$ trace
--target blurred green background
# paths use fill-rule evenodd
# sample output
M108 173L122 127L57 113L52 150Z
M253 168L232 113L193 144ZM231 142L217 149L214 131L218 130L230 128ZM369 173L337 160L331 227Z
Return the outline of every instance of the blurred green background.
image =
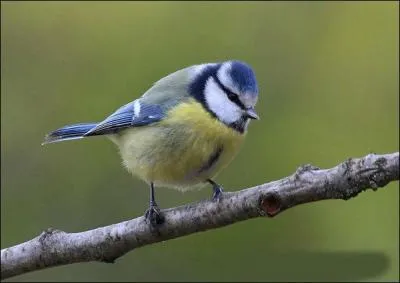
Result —
M5 248L33 238L48 226L75 233L141 216L148 205L148 190L145 184L130 176L121 165L120 158L113 144L104 137L40 146L45 134L65 124L101 120L120 106L138 97L158 79L178 69L194 64L232 59L244 60L253 66L259 83L260 97L257 107L261 120L251 124L246 142L237 158L217 179L228 190L232 191L291 175L302 164L309 163L326 169L350 157L360 157L369 153L391 153L399 150L399 6L397 2L131 2L1 2L1 247ZM140 248L119 259L116 264L88 263L69 265L30 273L9 279L13 281L283 281L291 280L306 281L378 281L399 280L399 183L395 182L376 192L368 191L349 201L325 201L295 207L272 219L261 218ZM163 209L210 197L212 189L183 193L166 189L157 191L157 201Z

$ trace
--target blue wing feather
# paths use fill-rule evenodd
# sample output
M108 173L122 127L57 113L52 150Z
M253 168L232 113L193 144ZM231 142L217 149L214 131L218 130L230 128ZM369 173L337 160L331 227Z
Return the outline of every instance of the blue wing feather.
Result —
M139 100L136 100L123 106L117 110L103 121L84 135L85 136L101 135L106 134L111 134L130 127L143 126L151 124L159 121L163 118L165 114L162 108L158 105L146 104ZM139 103L140 107L138 112L135 116L135 103Z
M52 143L57 142L68 140L80 139L83 138L84 134L91 130L91 129L96 127L97 123L78 123L80 124L68 125L63 127L51 132L51 133L47 134L43 143L42 144Z

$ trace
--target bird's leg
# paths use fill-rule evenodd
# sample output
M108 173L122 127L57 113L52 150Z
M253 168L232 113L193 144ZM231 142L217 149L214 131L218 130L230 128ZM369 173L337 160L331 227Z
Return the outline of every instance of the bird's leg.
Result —
M155 203L154 189L154 185L152 181L150 184L150 205L148 209L146 210L145 217L148 222L153 226L155 226L163 223L165 219L164 218L162 215L160 210L156 202Z
M213 181L214 180L208 179L207 178L207 182L208 182L212 185L213 191L212 200L215 201L219 201L221 198L223 193L223 189L222 186L221 186Z

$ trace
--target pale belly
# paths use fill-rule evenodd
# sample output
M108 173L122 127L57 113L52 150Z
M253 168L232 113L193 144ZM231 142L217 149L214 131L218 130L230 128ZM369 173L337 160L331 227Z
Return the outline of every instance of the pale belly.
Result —
M207 179L215 177L233 158L239 149L243 136L224 129L218 132L213 132L205 134L202 129L196 131L193 127L173 127L167 126L153 126L133 128L126 130L112 139L119 147L124 164L129 171L148 183L153 182L157 186L170 187L182 190L187 190L197 188L204 184Z

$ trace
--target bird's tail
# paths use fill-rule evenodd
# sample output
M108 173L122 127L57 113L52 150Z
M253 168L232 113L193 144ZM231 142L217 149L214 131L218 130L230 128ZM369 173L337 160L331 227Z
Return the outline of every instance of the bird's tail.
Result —
M79 123L81 124L68 125L58 129L46 135L43 144L51 143L69 140L79 139L84 137L84 134L91 130L93 128L97 126L97 123Z

